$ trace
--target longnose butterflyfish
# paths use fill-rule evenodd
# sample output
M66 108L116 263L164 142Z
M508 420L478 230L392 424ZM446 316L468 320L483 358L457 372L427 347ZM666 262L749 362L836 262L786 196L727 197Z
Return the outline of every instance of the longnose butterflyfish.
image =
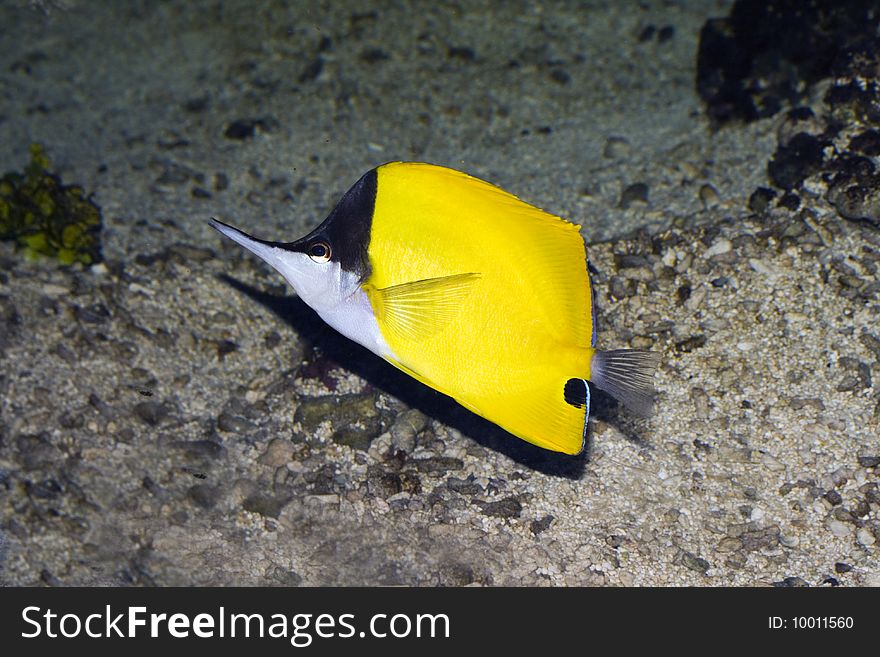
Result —
M640 415L649 413L653 400L653 374L659 358L656 352L626 349L597 351L595 316L585 245L578 226L548 213L487 182L455 170L426 163L391 162L370 170L352 186L322 224L306 236L293 242L265 241L213 219L210 225L272 266L287 280L299 297L333 328L415 378L518 437L548 450L577 455L585 446L590 405L589 381Z

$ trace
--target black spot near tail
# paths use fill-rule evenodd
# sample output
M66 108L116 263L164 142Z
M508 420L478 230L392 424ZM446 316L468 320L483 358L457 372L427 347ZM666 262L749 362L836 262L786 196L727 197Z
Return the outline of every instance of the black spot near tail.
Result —
M587 401L587 388L584 379L571 378L565 384L563 393L565 402L579 409L586 407Z

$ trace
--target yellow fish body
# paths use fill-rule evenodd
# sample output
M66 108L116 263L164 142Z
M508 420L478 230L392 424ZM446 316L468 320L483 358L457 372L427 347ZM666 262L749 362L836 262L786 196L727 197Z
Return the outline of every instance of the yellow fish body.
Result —
M296 242L283 243L258 240L215 220L212 225L277 268L306 302L333 327L427 385L457 400L460 404L523 439L544 448L570 454L579 453L584 447L590 399L588 379L640 413L649 410L653 394L651 379L657 360L655 353L631 350L596 351L590 281L584 244L576 226L524 202L494 185L454 170L429 164L392 162L365 173L316 230Z

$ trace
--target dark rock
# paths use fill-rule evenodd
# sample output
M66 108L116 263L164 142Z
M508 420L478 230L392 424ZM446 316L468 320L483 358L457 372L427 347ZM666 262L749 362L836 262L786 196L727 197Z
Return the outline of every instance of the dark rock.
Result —
M637 293L638 283L635 279L628 279L622 276L613 276L609 282L609 293L612 298L617 299L622 299L633 296Z
M26 494L30 497L45 500L52 500L58 497L63 491L62 486L54 479L48 478L38 482L34 482L26 481L24 486Z
M225 449L222 445L210 440L197 440L193 441L175 441L171 443L171 446L182 451L185 456L193 460L202 462L215 460L222 457L225 453Z
M385 499L403 491L403 486L401 477L397 472L389 471L377 465L369 465L367 472L367 489L370 496Z
M880 130L872 128L860 133L852 138L849 143L849 149L863 154L869 156L876 156L880 155Z
M850 511L851 515L857 518L864 518L869 515L871 511L869 503L865 500L860 500L851 507Z
M74 429L81 428L84 424L84 417L82 413L79 413L70 411L66 411L59 416L58 422L61 427L67 429Z
M786 577L783 582L779 583L774 582L774 586L793 587L808 587L810 586L806 581L799 577Z
M763 529L755 529L744 532L739 538L742 542L743 549L747 551L755 551L773 548L779 544L779 539L780 531L779 527L774 525Z
M796 188L809 176L819 171L823 162L823 144L818 138L807 133L798 133L787 146L780 145L768 165L768 174L772 183L776 186L788 190Z
M266 118L253 118L249 119L239 119L235 120L229 124L224 132L224 136L229 139L238 140L242 140L254 137L258 129L263 132L267 132L271 131L273 120Z
M447 54L448 58L455 59L470 63L476 61L476 55L473 49L468 47L448 47Z
M275 583L281 586L290 587L299 587L304 579L297 572L283 568L279 566L274 566L269 574L269 578Z
M244 433L252 431L256 428L255 424L249 420L240 416L224 412L219 415L217 421L218 429L225 432L236 433Z
M830 490L823 496L827 501L833 505L838 505L842 503L842 497L838 491L834 490Z
M554 516L548 514L542 517L541 519L533 520L530 525L530 529L533 534L537 536L547 530L555 519Z
M859 465L866 468L872 468L877 467L880 463L880 455L872 455L870 456L859 456L858 461Z
M678 354L689 353L704 346L706 343L707 339L705 335L695 335L697 336L692 336L678 342L673 347L673 351Z
M759 187L749 196L748 206L751 211L760 214L765 212L771 202L777 195L775 191L769 188Z
M379 48L368 48L361 52L359 58L362 61L368 64L376 64L390 59L390 56L386 52Z
M107 322L110 318L110 313L105 304L97 303L87 308L76 307L75 313L78 320L85 323L94 324L102 324Z
M474 503L481 507L482 513L489 516L504 518L518 518L522 511L522 505L518 499L512 495L503 499L492 502L488 502L474 501Z
M483 491L482 487L475 482L475 478L473 475L469 475L466 479L462 479L455 477L448 477L446 484L449 489L463 495L473 496L482 493Z
M676 291L676 302L679 306L683 304L691 297L692 289L690 285L681 285Z
M386 429L389 419L377 410L375 395L368 393L338 396L334 395L303 399L294 414L294 421L299 422L305 435L313 435L324 421L330 421L331 429L331 440L337 443L346 445L355 449L366 450L373 439Z
M42 469L63 457L61 451L49 441L48 436L44 434L19 435L15 441L22 467L27 471Z
M278 518L284 508L290 500L289 498L277 498L265 496L257 494L249 497L244 500L242 504L243 508L247 511L253 512L267 517Z
M619 203L620 209L627 209L634 203L648 203L649 188L648 185L642 182L637 182L628 186L622 191Z
M795 193L789 192L782 196L782 197L779 201L778 205L791 211L796 211L800 207L801 201L799 197Z
M557 68L552 70L550 74L550 78L555 82L559 84L565 85L571 83L571 76L566 70Z
M615 262L618 269L651 268L651 262L645 256L636 254L621 254L615 256Z
M683 552L681 556L681 561L684 566L691 570L700 572L705 576L711 565L708 561L689 552Z
M223 361L227 355L236 352L238 349L238 345L233 341L226 339L217 342L217 354L218 360Z
M836 573L841 574L849 572L853 570L852 566L846 563L841 562L837 562L834 567Z
M459 470L464 467L464 463L459 458L449 457L438 456L421 459L412 460L413 465L421 472L432 473L441 473L449 471Z
M186 495L197 505L205 509L211 509L217 504L222 494L221 489L217 486L206 484L196 484L189 488Z
M162 402L152 401L144 401L135 405L134 412L137 417L145 423L151 426L157 426L170 414L170 407L166 404Z
M721 122L740 120L750 121L771 116L780 110L786 102L793 104L808 93L813 84L833 74L843 52L870 32L872 3L861 0L817 0L809 2L794 0L736 0L728 18L709 19L701 29L697 58L697 90L706 105L706 111L712 119Z
M466 586L476 581L476 576L473 567L465 563L458 561L442 561L437 569L438 586Z
M868 350L872 352L876 360L880 363L880 338L877 337L863 329L863 331L859 338L862 343Z
M206 94L185 101L182 106L185 111L192 113L200 113L206 110L210 104L210 97Z
M657 34L657 39L658 43L664 43L670 41L674 37L675 31L674 26L666 25L659 30Z
M300 74L297 80L301 83L305 83L313 81L319 77L324 67L324 60L322 56L317 56L309 62Z

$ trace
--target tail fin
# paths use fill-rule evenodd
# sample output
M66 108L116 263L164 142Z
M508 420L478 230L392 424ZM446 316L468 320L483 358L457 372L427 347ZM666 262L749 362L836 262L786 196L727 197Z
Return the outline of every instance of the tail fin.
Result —
M624 349L625 350L595 351L591 363L591 382L601 389L608 393L635 413L641 415L648 415L651 411L654 397L653 376L660 359L660 354L656 352Z

